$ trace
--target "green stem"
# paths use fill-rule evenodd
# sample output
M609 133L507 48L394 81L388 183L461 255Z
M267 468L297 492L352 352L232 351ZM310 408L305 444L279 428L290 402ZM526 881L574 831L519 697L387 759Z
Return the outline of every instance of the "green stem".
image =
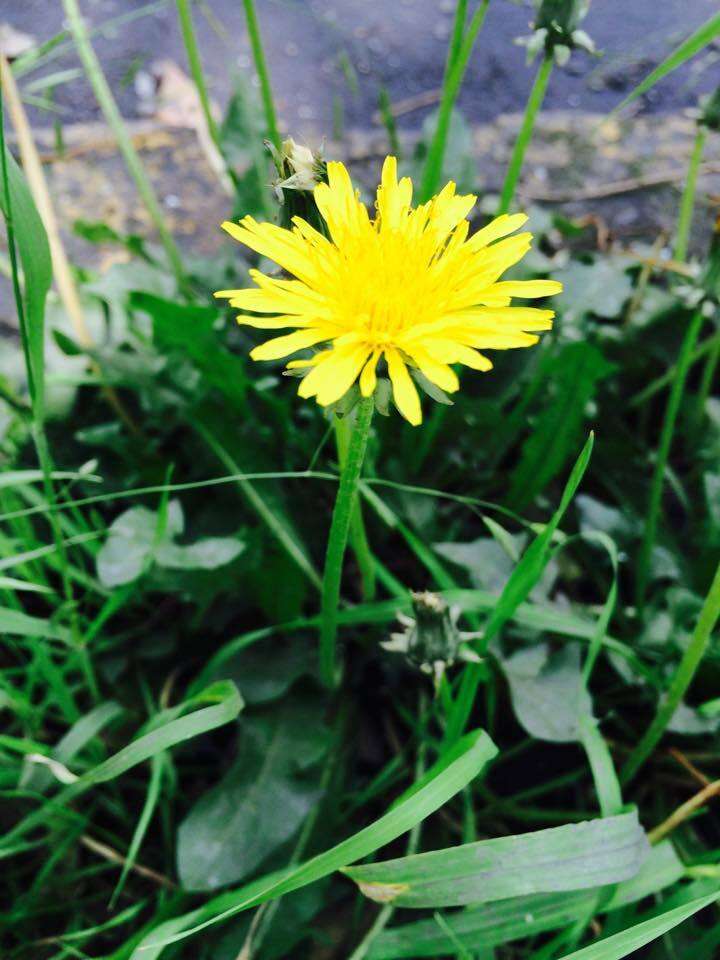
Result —
M710 395L715 375L720 359L720 341L718 341L708 355L705 362L702 373L698 390L695 419L695 435L698 434L702 426L707 401Z
M443 162L452 112L477 36L486 16L489 0L482 0L471 20L464 38L460 43L467 4L466 0L458 0L454 29L447 59L442 94L435 131L428 152L419 191L419 198L421 202L427 201L436 193L441 179Z
M357 561L361 576L363 600L370 601L374 599L376 591L376 563L369 545L365 527L360 499L357 498L353 509L349 534L349 541ZM347 458L350 441L350 431L347 417L340 418L334 417L334 425L339 465L342 473Z
M719 564L699 617L695 630L674 676L666 697L659 707L650 726L628 759L622 772L621 779L624 784L632 779L650 755L662 736L691 683L708 646L712 632L720 616L720 564Z
M176 4L184 43L191 73L198 95L208 131L217 148L222 152L220 132L212 112L195 33L190 6L190 0L176 0Z
M337 623L343 562L349 534L352 515L356 501L358 484L365 456L374 407L374 399L370 397L361 400L357 407L356 418L348 449L347 457L342 470L329 533L322 587L320 638L320 673L322 681L329 687L334 687L337 682L336 646Z
M536 118L544 100L554 61L552 55L546 53L541 62L526 105L521 126L513 150L501 192L498 215L508 213L512 203L523 164L526 151L532 136Z
M86 74L106 121L112 130L125 163L158 234L171 268L181 288L186 285L180 253L165 222L159 202L131 140L98 59L90 42L86 25L81 15L77 0L62 0L69 28Z
M703 125L698 125L697 131L690 159L678 217L674 256L677 261L684 262L686 258L695 203L698 174L707 135L707 128Z
M677 366L665 414L650 490L644 533L638 560L636 602L639 609L643 606L648 582L652 552L655 542L660 512L664 479L678 415L682 400L691 359L703 321L703 313L699 308L692 317L685 332L678 359Z
M252 49L255 66L259 78L263 105L269 137L276 149L281 150L281 144L269 75L258 21L254 4L254 0L243 0L246 18L247 27Z

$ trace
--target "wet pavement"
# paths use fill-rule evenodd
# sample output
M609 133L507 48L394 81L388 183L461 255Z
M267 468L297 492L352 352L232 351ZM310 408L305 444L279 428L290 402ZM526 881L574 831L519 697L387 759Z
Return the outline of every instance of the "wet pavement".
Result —
M444 60L455 4L452 0L256 0L282 126L314 137L330 136L340 127L372 127L380 85L387 87L392 103L430 99L442 82ZM546 100L546 108L604 113L686 36L717 11L717 0L595 0L583 25L604 55L598 59L576 51L567 67L554 73ZM149 4L138 0L79 0L84 16L96 33L92 39L126 117L136 118L143 107L138 93L153 61L168 58L186 66L174 2L167 0ZM505 113L521 110L533 77L522 50L512 40L527 33L532 7L517 0L493 0L471 61L459 104L470 123L488 122ZM256 84L240 0L203 0L194 5L200 48L215 100L224 104L237 74ZM720 82L720 44L716 43L675 75L664 81L644 99L640 110L654 113L677 112L696 103L698 95ZM44 42L62 30L64 17L61 0L0 0L0 19ZM99 112L83 77L56 85L53 97L56 112L33 110L36 124L87 122L99 118ZM78 66L72 50L67 50L31 76L33 80ZM401 127L418 127L431 107L411 108L398 119ZM35 85L34 96L43 95L42 85Z

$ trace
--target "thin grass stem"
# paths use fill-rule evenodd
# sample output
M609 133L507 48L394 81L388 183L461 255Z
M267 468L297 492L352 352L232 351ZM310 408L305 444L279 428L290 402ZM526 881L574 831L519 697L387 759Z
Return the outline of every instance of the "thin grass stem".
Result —
M508 213L512 204L524 161L526 151L531 139L537 115L543 103L554 62L552 54L545 54L541 62L526 105L521 126L513 150L502 188L498 211L499 215Z
M679 211L674 250L674 258L678 261L682 262L686 260L696 197L697 183L699 169L707 136L707 128L701 123L698 127L690 159Z
M674 675L666 696L661 703L650 726L627 760L621 775L622 782L626 783L631 780L646 761L661 738L690 685L707 649L713 631L720 615L720 563L718 566L714 578L700 613L698 621L688 646Z
M333 513L328 541L322 587L320 638L320 673L322 681L330 688L336 686L338 678L336 644L338 612L343 562L349 534L353 512L357 498L357 490L367 447L375 400L371 397L361 399L357 407L355 424L351 435L346 459L342 471Z
M442 170L453 107L457 98L476 39L485 19L490 0L483 0L473 15L463 39L459 42L464 24L467 0L458 0L454 29L449 49L436 128L428 152L419 191L419 200L424 203L437 192L442 174Z
M89 39L87 27L81 15L77 0L62 0L68 26L87 77L107 123L113 132L126 165L157 232L171 268L181 288L185 286L184 270L179 250L166 224L158 199L129 136L124 122L95 52Z
M208 132L216 147L221 151L221 141L220 132L211 108L207 86L197 43L190 5L190 0L176 0L176 5L189 66L193 81L195 85Z
M638 559L636 589L636 601L638 608L642 608L647 590L652 554L655 543L660 512L664 480L677 419L681 404L691 360L704 318L702 312L699 308L693 315L686 329L679 355L675 374L663 422L658 450L651 484L643 538Z
M277 120L268 68L266 62L260 29L255 8L254 0L243 0L247 26L256 70L259 78L263 106L269 138L277 150L281 150L281 141L278 129Z

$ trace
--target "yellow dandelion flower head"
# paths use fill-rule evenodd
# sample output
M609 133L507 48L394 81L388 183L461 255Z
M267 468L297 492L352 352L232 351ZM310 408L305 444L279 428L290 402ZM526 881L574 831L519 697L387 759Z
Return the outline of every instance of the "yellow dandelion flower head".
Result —
M532 346L538 339L536 332L550 329L554 311L511 305L511 297L538 298L560 293L561 284L552 280L499 281L502 274L525 255L531 244L531 233L514 233L528 220L524 214L500 216L470 237L467 218L477 198L457 195L452 181L429 202L412 208L412 180L398 177L396 159L388 156L384 163L374 219L370 217L341 162L328 162L328 182L316 185L313 198L327 226L327 237L297 216L290 230L246 216L239 224L225 222L224 229L242 244L280 265L292 278L273 277L252 269L255 288L217 292L242 312L237 321L263 330L291 328L293 332L268 340L250 352L254 360L277 360L312 347L322 347L309 358L291 361L287 369L306 369L298 393L326 407L342 398L358 379L362 396L369 397L376 389L378 361L385 360L397 408L412 425L422 422L420 399L411 373L416 371L445 392L455 392L459 386L454 363L485 372L493 366L482 350Z

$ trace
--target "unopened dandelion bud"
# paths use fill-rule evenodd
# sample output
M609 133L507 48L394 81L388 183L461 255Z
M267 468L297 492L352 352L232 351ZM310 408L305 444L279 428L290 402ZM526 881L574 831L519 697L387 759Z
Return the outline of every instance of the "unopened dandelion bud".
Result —
M279 176L273 181L272 186L276 196L281 205L281 222L283 226L289 226L295 216L300 216L319 230L322 226L322 220L315 204L313 192L318 183L327 183L327 166L320 151L314 151L288 137L278 150L270 141L266 141L266 145L272 156Z
M530 37L522 38L519 42L527 47L530 62L541 50L548 56L552 56L558 66L562 66L566 64L573 49L581 49L593 54L597 51L589 34L578 27L589 9L589 0L535 0L537 12L533 25L534 33Z

